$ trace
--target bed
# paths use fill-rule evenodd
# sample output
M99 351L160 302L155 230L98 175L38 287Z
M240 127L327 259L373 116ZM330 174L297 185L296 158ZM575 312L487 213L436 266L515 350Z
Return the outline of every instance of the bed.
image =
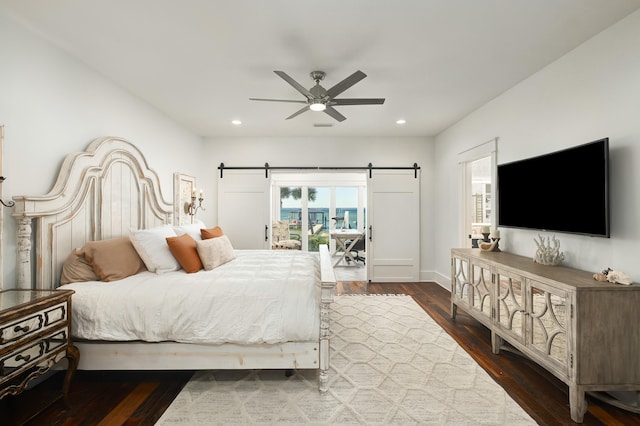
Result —
M74 343L80 351L79 370L317 369L320 392L328 389L329 349L329 309L336 282L327 246L321 246L319 253L312 254L300 251L234 250L234 259L212 270L188 274L182 270L159 274L148 271L114 282L91 281L64 285L76 292L73 296ZM13 198L16 204L13 215L17 221L17 288L58 289L63 264L73 250L86 244L129 236L130 230L152 230L172 225L174 208L162 195L157 174L150 167L138 147L121 138L107 137L94 140L84 152L69 154L63 162L59 176L50 192L41 196L21 196ZM283 312L277 322L296 317L295 323L304 323L304 328L287 334L265 326L261 336L238 331L236 325L243 315L228 309L234 299L248 306L247 299L258 291L265 311ZM142 331L128 325L111 327L111 335L92 334L93 329L109 330L112 320L102 318L102 326L86 325L87 317L106 303L112 288L115 305L124 310L151 309L151 315L167 317L169 330L158 331L162 327L155 323L146 324ZM180 288L202 297L182 300L181 305L194 313L200 303L206 311L216 311L221 315L211 319L197 316L197 327L173 307L164 306L168 301L186 297ZM126 308L126 301L135 299L136 292L149 299L144 304ZM297 281L302 276L313 276L313 284L299 291ZM210 295L211 304L204 303L205 295L213 287L222 288L223 294ZM212 285L220 274L233 281L231 285ZM241 271L240 277L229 278L233 264ZM248 321L269 323L261 317ZM120 332L134 328L133 336ZM222 331L222 336L210 337L214 331ZM183 334L196 329L191 339ZM260 257L262 264L250 263Z

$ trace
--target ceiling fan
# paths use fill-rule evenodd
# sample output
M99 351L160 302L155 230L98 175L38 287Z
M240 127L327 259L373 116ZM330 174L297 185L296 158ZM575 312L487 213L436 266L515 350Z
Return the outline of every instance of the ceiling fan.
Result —
M360 105L380 105L384 103L385 98L346 98L336 99L335 97L339 95L358 82L365 78L366 74L359 70L327 90L320 85L326 74L322 71L313 71L309 74L317 84L308 90L301 85L283 71L273 71L279 76L296 89L300 93L305 96L306 100L292 100L249 98L249 100L297 103L307 104L304 107L285 119L291 119L309 110L316 111L323 111L336 120L342 123L347 118L337 111L333 106Z

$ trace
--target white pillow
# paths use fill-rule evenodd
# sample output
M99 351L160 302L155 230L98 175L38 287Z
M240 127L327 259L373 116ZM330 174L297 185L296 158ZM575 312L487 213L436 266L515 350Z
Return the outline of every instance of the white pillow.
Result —
M173 228L177 236L185 234L189 234L193 239L197 241L202 239L200 230L207 228L203 222L197 219L196 223L177 226L174 226Z
M175 237L176 234L171 226L167 225L164 226L141 230L130 230L130 240L149 271L159 273L180 270L180 265L171 252L166 241L166 237Z
M225 234L224 236L204 240L196 241L197 251L205 270L209 271L216 268L221 265L230 261L235 258L234 250L229 239Z

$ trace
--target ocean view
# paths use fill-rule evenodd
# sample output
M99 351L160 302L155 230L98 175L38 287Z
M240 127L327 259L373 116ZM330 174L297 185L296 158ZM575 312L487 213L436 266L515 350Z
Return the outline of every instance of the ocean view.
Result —
M311 226L322 225L322 229L328 229L331 222L331 218L329 215L329 208L309 208L309 221ZM291 224L295 225L301 222L301 208L281 208L280 216L281 220L287 221ZM357 208L336 208L336 217L343 217L345 212L348 212L349 220L349 228L356 229L357 225ZM338 226L342 225L342 221L338 221Z

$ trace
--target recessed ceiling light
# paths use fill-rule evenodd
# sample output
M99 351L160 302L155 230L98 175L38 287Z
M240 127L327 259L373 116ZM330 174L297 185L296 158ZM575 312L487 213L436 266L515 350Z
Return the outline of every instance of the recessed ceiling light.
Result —
M242 121L240 120L234 119L236 120L232 120L231 123L234 125L241 125L242 123Z
M404 119L398 119L396 122L396 124L403 125L401 124L406 124L406 120Z

